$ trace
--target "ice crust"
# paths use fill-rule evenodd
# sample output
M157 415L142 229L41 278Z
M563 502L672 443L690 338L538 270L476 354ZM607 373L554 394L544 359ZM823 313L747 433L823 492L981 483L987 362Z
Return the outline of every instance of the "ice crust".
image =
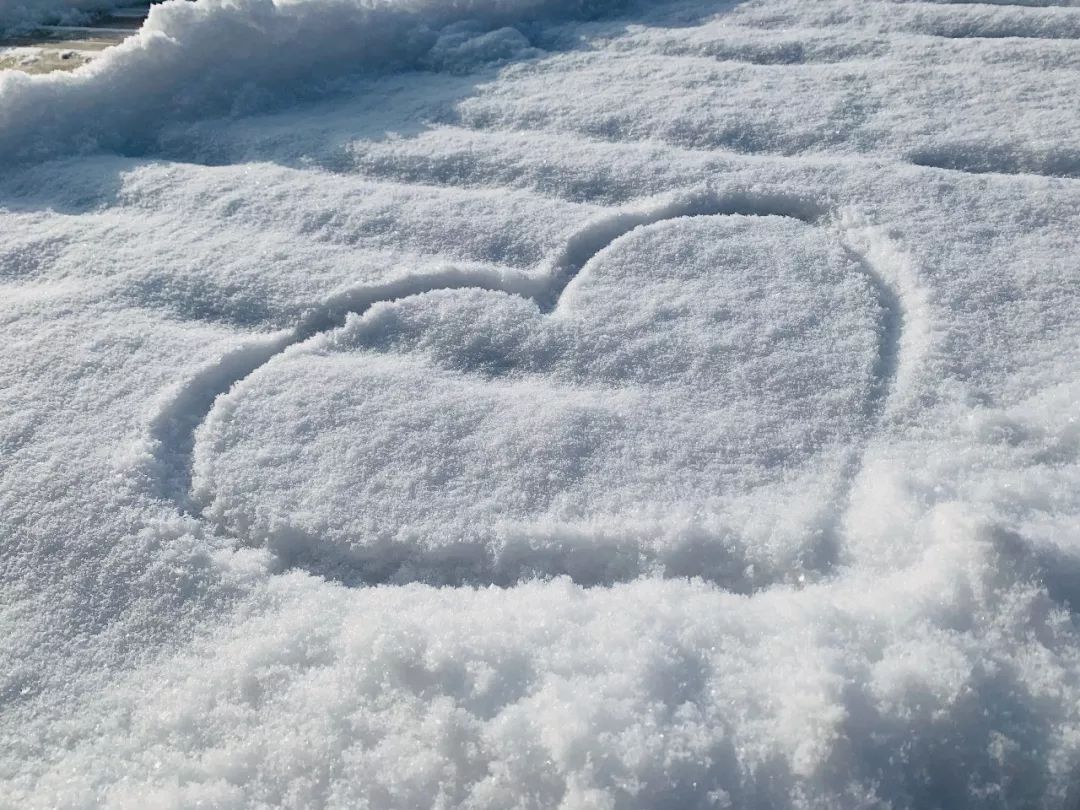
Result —
M648 4L202 0L156 6L143 32L67 77L0 74L0 767L0 807L741 808L1064 808L1080 797L1080 195L1077 4L753 0Z

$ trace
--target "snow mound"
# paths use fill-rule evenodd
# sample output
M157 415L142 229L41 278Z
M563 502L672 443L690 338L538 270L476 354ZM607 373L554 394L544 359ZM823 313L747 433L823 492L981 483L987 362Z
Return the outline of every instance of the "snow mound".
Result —
M13 72L0 73L0 156L22 159L52 155L60 150L108 148L129 152L144 150L163 124L280 105L290 98L315 94L336 78L363 70L390 70L428 66L455 69L530 52L525 35L507 26L530 21L590 16L622 6L626 0L465 0L449 3L433 0L262 0L171 0L153 7L139 34L120 44L85 69L67 75L29 76Z

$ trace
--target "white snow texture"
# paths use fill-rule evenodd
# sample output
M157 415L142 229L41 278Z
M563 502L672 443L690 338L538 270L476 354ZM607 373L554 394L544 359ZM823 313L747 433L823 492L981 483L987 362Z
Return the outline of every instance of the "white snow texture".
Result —
M1071 808L1080 802L1080 8L1076 2L906 2L902 0L170 0L153 8L141 32L73 73L0 75L0 808ZM69 3L0 0L0 27L15 31L77 7Z

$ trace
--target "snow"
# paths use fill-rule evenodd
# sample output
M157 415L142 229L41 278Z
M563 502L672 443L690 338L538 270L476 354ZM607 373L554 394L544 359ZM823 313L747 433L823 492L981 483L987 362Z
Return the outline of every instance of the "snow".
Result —
M140 33L68 75L0 72L0 627L0 805L17 807L926 808L1072 806L1080 795L1080 265L1079 8L1076 4L674 0L668 3L172 0L154 8Z
M86 21L92 13L109 10L126 4L120 0L5 0L0 7L0 35L26 33L42 23L78 24Z

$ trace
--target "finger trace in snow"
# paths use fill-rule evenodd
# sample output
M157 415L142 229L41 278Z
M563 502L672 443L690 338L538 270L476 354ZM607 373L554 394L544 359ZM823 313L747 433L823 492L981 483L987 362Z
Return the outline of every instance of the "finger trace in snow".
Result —
M974 174L998 173L1003 174L1019 174L1059 178L1080 179L1080 150L1050 148L1043 151L1036 151L1022 145L985 143L960 143L922 149L912 153L908 158L913 164L930 168L937 168Z
M320 574L353 583L416 578L448 584L487 582L508 584L527 576L568 574L583 584L607 584L652 570L671 575L703 574L737 590L749 590L769 581L767 560L732 562L731 541L701 528L683 530L685 537L665 540L669 547L656 552L660 524L672 521L669 514L621 529L562 526L551 539L500 541L507 547L494 552L490 535L481 525L490 518L481 514L462 524L452 524L449 515L466 513L462 503L435 521L444 537L436 541L429 534L416 539L415 544L365 539L353 519L351 529L331 523L323 531L337 539L328 546L317 536L297 540L297 531L277 520L270 543L287 564L303 565ZM550 261L542 283L513 273L497 274L455 269L343 294L309 315L290 337L271 339L256 355L263 363L238 363L229 354L219 370L209 369L183 388L155 422L151 439L158 448L164 487L182 508L208 500L207 486L192 500L184 490L192 468L193 432L209 413L217 431L223 428L211 409L217 395L254 372L283 349L341 325L348 313L363 313L373 305L433 291L466 288L506 292L532 299L540 312L552 311L582 270L618 240L641 227L689 217L739 216L780 217L814 223L824 218L826 208L800 197L760 193L696 193L602 217L569 239L565 248ZM824 525L794 532L816 538L813 549L802 549L803 560L784 559L777 567L789 579L825 571L834 563L846 483L857 472L860 450L883 411L900 359L902 313L900 299L889 279L841 235L841 242L856 270L870 286L868 304L879 311L870 380L865 386L863 401L841 417L856 426L841 440L839 468L831 473L824 457L818 459L820 479L835 475L835 483L820 485L822 503L809 510L831 514ZM362 513L379 512L375 495L370 506L358 501ZM342 492L358 492L356 481L338 484ZM233 516L228 532L252 520ZM758 451L774 455L779 449L768 445ZM271 507L256 501L252 507L258 512ZM373 537L385 536L386 529L373 528ZM774 489L768 489L768 498L783 497ZM236 512L218 503L218 513ZM682 509L700 513L700 504ZM753 574L746 582L740 579L746 570ZM410 532L397 516L400 531ZM790 464L769 463L790 470ZM724 530L739 535L737 527Z

